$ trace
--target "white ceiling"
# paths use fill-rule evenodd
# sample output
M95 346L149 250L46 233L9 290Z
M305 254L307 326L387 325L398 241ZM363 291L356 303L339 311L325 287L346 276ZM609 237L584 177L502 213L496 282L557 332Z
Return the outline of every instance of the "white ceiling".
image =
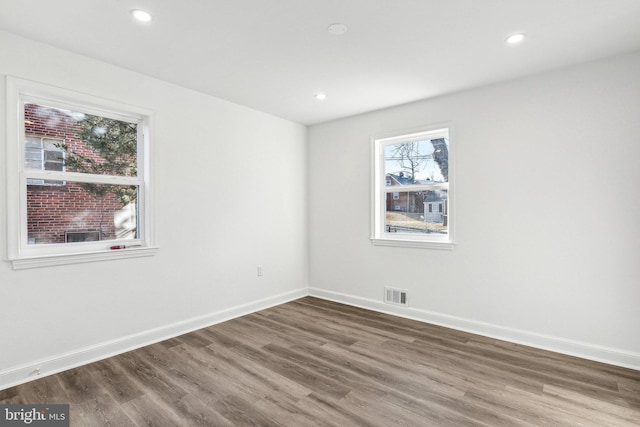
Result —
M0 28L24 36L304 124L312 124L513 78L640 49L640 0L0 0ZM135 23L128 12L136 7L152 12L154 19L150 24ZM525 31L527 38L519 47L504 44L506 35ZM348 32L340 37L329 34L327 26L338 22L348 25ZM328 95L325 101L317 101L313 95L320 90Z

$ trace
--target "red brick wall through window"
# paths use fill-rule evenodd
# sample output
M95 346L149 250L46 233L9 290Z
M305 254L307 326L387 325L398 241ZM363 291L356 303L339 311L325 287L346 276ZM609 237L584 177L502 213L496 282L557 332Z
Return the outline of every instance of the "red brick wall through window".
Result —
M34 243L65 243L65 232L101 231L101 240L113 239L115 235L114 214L123 208L113 193L108 192L101 198L85 190L77 183L67 181L62 185L27 185L27 228L29 240ZM75 152L90 156L99 161L100 157L91 151L84 142L76 138L80 128L78 121L72 115L59 110L28 103L25 107L25 133L29 136L55 138L63 140L66 145Z

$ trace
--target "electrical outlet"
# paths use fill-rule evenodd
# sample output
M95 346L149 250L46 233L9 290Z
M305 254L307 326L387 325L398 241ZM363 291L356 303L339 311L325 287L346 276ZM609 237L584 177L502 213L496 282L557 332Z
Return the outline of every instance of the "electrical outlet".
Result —
M262 265L258 265L257 268L257 276L261 277L262 275L263 277L263 267Z

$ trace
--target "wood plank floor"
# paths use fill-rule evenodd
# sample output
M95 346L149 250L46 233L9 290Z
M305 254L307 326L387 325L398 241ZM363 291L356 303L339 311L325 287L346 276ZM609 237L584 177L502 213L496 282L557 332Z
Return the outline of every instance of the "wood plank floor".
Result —
M351 307L311 297L307 297L127 353L0 392L0 403L70 403L72 426L397 426L512 426L640 426L640 371L620 368Z

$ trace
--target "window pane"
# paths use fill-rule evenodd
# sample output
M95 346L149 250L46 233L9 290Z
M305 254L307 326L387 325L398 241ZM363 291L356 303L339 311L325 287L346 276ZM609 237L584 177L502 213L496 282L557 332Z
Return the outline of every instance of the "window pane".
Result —
M48 161L46 162L45 163L45 170L56 171L62 171L63 169L63 163L61 162L52 162Z
M44 150L60 150L64 152L64 164L66 172L77 172L104 175L137 176L137 124L94 115L36 104L25 104L25 134L36 135L43 139L25 136L25 145L26 149L44 146Z
M396 193L386 193L386 210L384 231L388 233L427 233L448 234L448 212L447 208L448 200L448 190L430 190L428 191L412 191ZM397 200L393 195L398 194Z
M42 150L39 148L28 148L28 146L25 150L25 167L29 169L33 169L40 170L42 169Z
M57 151L45 150L44 153L45 161L44 170L63 171L64 169L63 167L64 163L64 156L62 151Z
M448 138L428 138L410 142L384 146L384 162L386 186L398 186L448 182Z
M63 153L60 151L54 151L46 150L44 151L45 157L45 161L52 161L62 163L63 159Z
M46 150L61 151L64 144L64 140L58 139L43 138L43 148Z
M137 205L138 187L133 186L98 184L89 184L65 181L47 181L51 186L27 185L27 217L28 239L30 244L58 243L99 240L136 239L138 219Z
M32 149L39 149L42 147L41 142L42 144L41 138L27 136L25 139L25 144L27 148Z

